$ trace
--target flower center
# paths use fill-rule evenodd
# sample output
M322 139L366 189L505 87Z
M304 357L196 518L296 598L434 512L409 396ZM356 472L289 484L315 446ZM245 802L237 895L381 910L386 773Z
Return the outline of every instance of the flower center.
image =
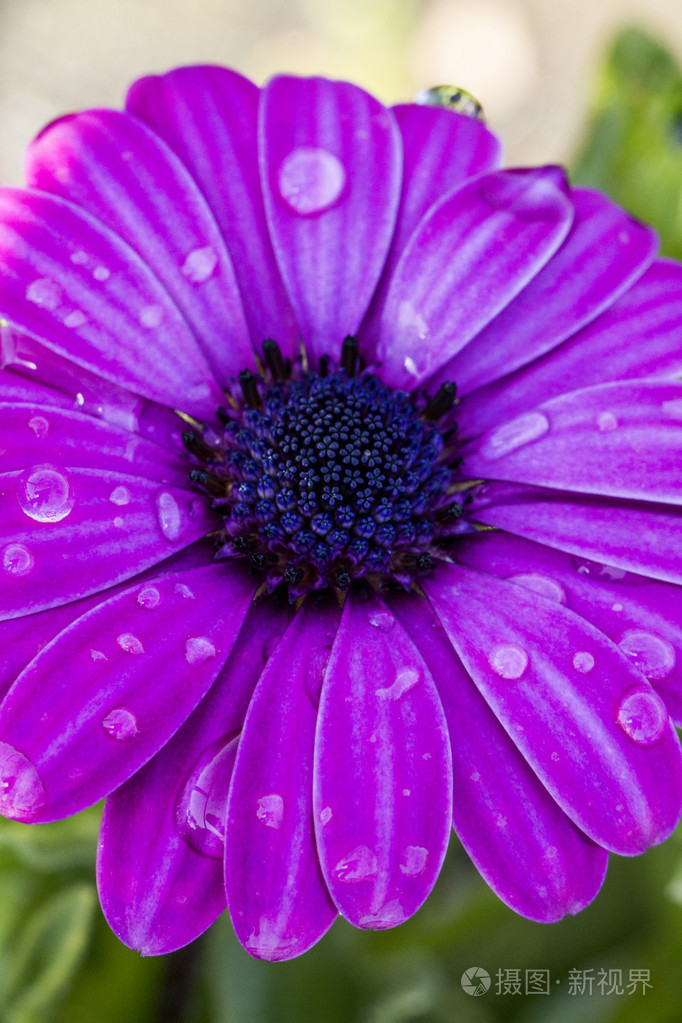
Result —
M269 591L285 587L292 602L308 592L331 587L343 591L364 576L377 585L398 584L409 589L414 578L429 570L451 523L461 515L461 504L449 494L456 468L452 438L455 385L445 384L431 400L426 394L391 390L369 371L358 371L357 341L346 338L338 368L323 359L317 372L304 367L303 361L291 368L273 341L265 342L263 375L243 371L230 397L230 408L218 410L223 432L183 433L184 445L205 464L190 474L194 483L211 495L213 507L224 519L216 556L248 558L252 569L264 573Z

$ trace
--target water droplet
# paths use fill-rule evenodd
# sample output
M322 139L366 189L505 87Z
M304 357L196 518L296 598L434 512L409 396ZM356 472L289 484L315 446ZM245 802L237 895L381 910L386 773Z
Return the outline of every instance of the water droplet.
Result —
M319 817L320 823L324 826L331 820L332 816L332 811L330 807L325 807L320 812Z
M28 287L26 291L26 298L35 304L50 311L54 310L60 305L62 296L62 289L56 282L46 278L33 281Z
M669 675L675 665L676 657L674 648L666 639L649 632L638 629L632 629L625 632L618 643L619 647L640 671L650 679L660 679Z
M284 809L284 802L282 797L278 794L268 794L259 798L256 813L257 819L268 828L279 829L283 821Z
M77 250L70 255L70 261L76 265L85 265L89 259L88 255L85 251L81 250Z
M85 397L81 392L77 392L75 399L75 404L79 407L83 407L85 404Z
M516 680L522 677L528 665L529 660L527 652L520 647L514 644L500 643L493 647L488 656L489 663L495 672L504 679Z
M174 542L179 538L181 523L181 513L179 505L173 495L167 491L161 491L156 496L155 500L158 519L161 531L165 538L170 542Z
M110 502L118 506L126 506L130 501L131 496L130 492L126 487L121 485L114 488L109 497Z
M637 689L631 689L625 695L619 705L617 713L617 722L625 732L637 745L646 746L652 745L661 738L667 725L668 717L665 705L660 697L653 690L645 691Z
M223 851L228 790L237 749L237 738L225 743L213 744L200 758L186 783L177 805L176 821L180 834L195 851L203 855L222 859Z
M586 651L577 651L573 658L573 664L577 671L584 673L591 671L595 664L595 659L593 655Z
M399 670L393 683L389 687L376 689L375 694L381 699L386 699L397 700L420 681L420 672L413 668L405 667Z
M481 776L479 772L475 771L470 776L470 780L471 780L476 783L476 782L480 781Z
M174 592L180 595L186 599L195 599L195 595L187 585L183 583L176 582L174 586Z
M566 595L564 590L560 583L550 577L540 573L523 573L507 577L509 581L515 583L533 591L552 601L562 604L566 604Z
M13 542L2 548L2 563L3 569L7 575L17 578L21 578L27 576L31 571L34 565L34 557L26 546L17 542Z
M47 797L42 781L35 766L26 756L6 742L0 742L0 814L21 819L34 816L46 805Z
M127 740L133 738L139 733L139 729L137 719L134 713L125 707L117 707L108 713L102 721L102 725L105 731L113 738L117 740Z
M408 797L411 795L411 791L409 788L406 788L402 789L402 794L404 797Z
M101 651L95 649L91 649L90 652L91 658L94 662L103 661L108 661L108 657Z
M113 520L113 526L119 529L123 528L125 524L124 519L120 516L116 516Z
M18 480L17 489L17 498L22 511L34 521L54 523L65 519L72 510L75 498L65 471L50 465L42 465L26 470Z
M139 321L142 326L149 328L155 328L159 326L163 319L163 310L161 306L157 305L147 305L142 308L139 313Z
M406 356L404 360L404 366L407 372L415 379L419 379L420 373L415 361L412 357Z
M622 569L614 566L606 565L576 556L572 556L571 561L578 574L613 582L622 582L629 580L629 573Z
M391 631L395 624L395 619L391 613L383 610L370 612L368 621L370 625L377 628L381 631L387 633Z
M145 586L140 592L137 597L137 603L141 606L147 609L153 609L157 607L161 601L161 594L159 590L152 586Z
M394 927L404 922L406 918L406 914L399 900L393 899L386 903L374 912L367 913L361 917L358 922L360 927L375 929L386 929Z
M351 853L337 863L334 870L339 880L351 883L358 882L375 877L377 873L377 862L376 855L365 845L358 845Z
M610 412L603 412L598 415L596 420L597 428L602 432L612 432L618 428L618 420L614 414Z
M121 650L131 655L137 656L144 653L144 648L141 642L137 637L130 633L123 633L117 636L117 642Z
M181 273L193 283L202 283L209 279L213 273L218 263L218 256L212 247L207 246L202 248L198 248L190 252L184 262L181 268Z
M37 415L31 418L28 422L28 426L39 440L45 437L49 429L49 423L43 416Z
M426 848L417 846L407 846L403 852L400 864L400 871L409 876L417 876L423 872L428 858L428 851Z
M216 648L207 637L191 637L186 640L185 647L185 656L188 663L193 666L199 666L203 664L208 660L216 656Z
M538 439L548 432L550 426L549 421L543 413L535 411L523 414L495 429L482 439L479 448L480 453L485 459L493 460L504 456Z
M74 310L67 314L64 319L64 325L69 328L76 329L82 326L87 322L87 318L81 310Z
M614 603L612 606L612 610L615 612L621 612L623 609L623 604L621 603Z
M104 266L99 265L94 268L93 273L93 277L98 281L102 282L107 280L111 275L110 270Z
M290 152L281 164L278 174L278 186L280 194L293 211L301 215L312 215L326 210L336 202L343 191L346 180L346 174L343 166L339 159L329 151L314 147L299 147Z

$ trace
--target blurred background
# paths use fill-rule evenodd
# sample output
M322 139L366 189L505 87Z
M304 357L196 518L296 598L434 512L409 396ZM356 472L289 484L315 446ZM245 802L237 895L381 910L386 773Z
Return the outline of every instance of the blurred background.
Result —
M613 860L602 894L583 914L549 927L519 919L491 894L455 841L434 894L411 922L394 932L357 932L340 920L321 944L301 960L272 966L252 960L237 944L225 919L190 949L160 960L144 960L118 943L102 920L93 883L98 807L71 821L31 829L0 819L0 1022L5 1023L448 1023L566 1023L577 1020L599 1023L678 1023L682 1018L682 833L638 860ZM0 182L20 184L23 147L45 122L69 110L98 105L119 106L133 78L181 63L228 63L260 82L278 70L354 79L388 103L409 99L417 90L444 82L463 86L481 99L491 127L503 138L508 164L560 162L568 165L575 181L600 187L660 231L664 253L682 258L682 3L674 0L248 0L0 0ZM470 969L490 976L490 987L478 995L466 993L461 976Z

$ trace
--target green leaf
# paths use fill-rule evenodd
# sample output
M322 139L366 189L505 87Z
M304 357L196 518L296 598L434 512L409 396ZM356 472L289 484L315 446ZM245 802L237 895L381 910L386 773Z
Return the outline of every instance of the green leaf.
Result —
M618 36L609 54L601 76L596 110L589 126L586 139L572 172L573 182L604 190L634 216L654 226L660 234L663 254L682 259L682 75L676 61L662 45L638 29L630 28Z

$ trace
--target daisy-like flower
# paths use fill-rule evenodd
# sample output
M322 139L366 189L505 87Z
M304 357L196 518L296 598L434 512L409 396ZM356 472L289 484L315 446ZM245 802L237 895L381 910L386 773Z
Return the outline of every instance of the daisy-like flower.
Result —
M262 90L228 69L195 66L136 82L123 111L91 110L53 122L27 151L28 190L0 190L0 314L3 318L0 541L3 696L0 712L0 810L24 822L54 821L106 797L97 874L103 911L121 940L149 955L174 950L195 938L228 906L238 938L258 958L287 959L314 945L340 913L357 927L390 928L416 912L437 880L452 827L484 878L510 907L536 921L554 921L587 905L603 882L608 852L637 855L672 832L682 805L682 756L672 720L682 717L679 511L682 495L682 268L656 257L656 237L601 194L570 187L559 167L500 171L498 142L478 119L435 106L384 107L358 87L319 79L275 78Z

